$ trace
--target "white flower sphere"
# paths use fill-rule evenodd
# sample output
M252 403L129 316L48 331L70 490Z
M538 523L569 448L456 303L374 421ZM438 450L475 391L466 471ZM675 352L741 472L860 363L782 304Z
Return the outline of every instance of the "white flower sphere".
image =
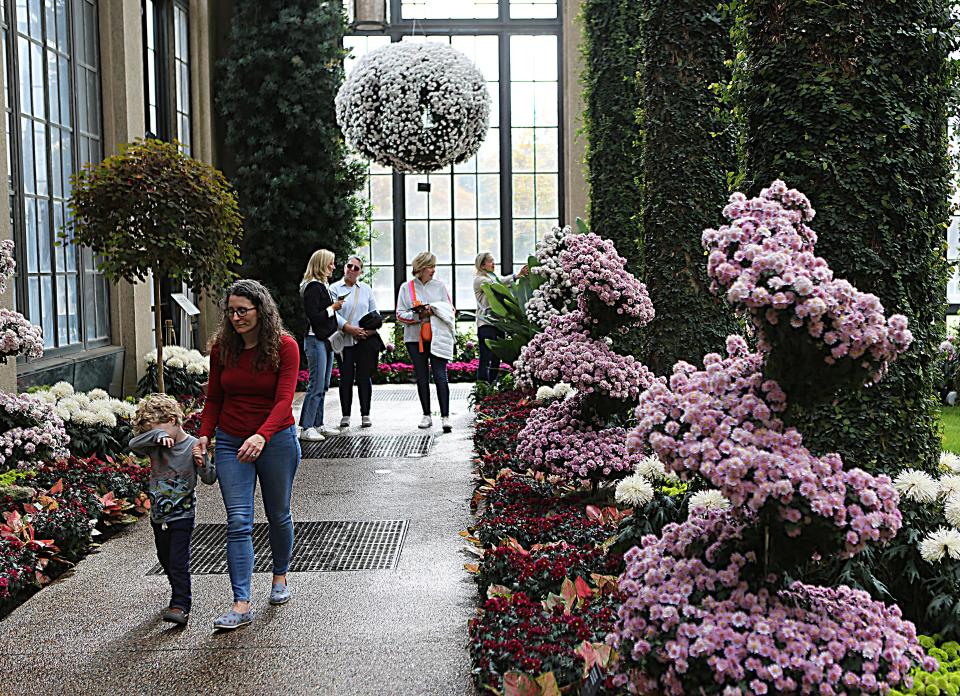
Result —
M463 162L477 153L488 131L491 101L483 75L466 56L446 43L400 43L379 48L361 57L341 87L335 99L337 120L349 144L364 156L400 172L422 172L435 171L453 163Z
M617 484L615 492L615 499L619 503L636 507L642 507L651 501L654 496L654 490L651 483L645 478L638 474L633 474L623 479Z

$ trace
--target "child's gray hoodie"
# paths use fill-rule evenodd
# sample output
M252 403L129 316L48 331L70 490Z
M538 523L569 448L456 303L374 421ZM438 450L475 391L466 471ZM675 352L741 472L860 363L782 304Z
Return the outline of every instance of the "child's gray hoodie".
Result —
M195 517L195 491L198 468L202 480L206 483L213 483L216 479L216 471L212 464L197 468L191 450L198 439L188 435L184 440L169 447L159 444L163 438L170 437L163 429L156 429L141 434L131 439L129 446L132 452L150 457L151 467L148 495L151 502L151 519L158 524Z

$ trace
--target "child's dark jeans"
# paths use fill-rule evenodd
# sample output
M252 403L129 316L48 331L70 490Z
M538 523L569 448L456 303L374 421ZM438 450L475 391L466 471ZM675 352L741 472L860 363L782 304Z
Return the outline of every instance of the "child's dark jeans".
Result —
M190 572L190 544L194 523L194 518L186 518L166 523L166 530L161 523L151 522L154 533L158 559L170 582L172 593L169 607L180 608L185 613L190 613L192 600Z

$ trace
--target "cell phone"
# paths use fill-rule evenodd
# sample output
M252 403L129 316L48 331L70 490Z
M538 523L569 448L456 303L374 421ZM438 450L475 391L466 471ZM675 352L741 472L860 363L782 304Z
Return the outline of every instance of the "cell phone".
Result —
M420 312L424 310L427 306L428 305L423 304L419 304L412 307L411 306L411 311L418 312Z
M348 292L347 294L341 295L338 297L338 301L342 301L349 297L350 295Z

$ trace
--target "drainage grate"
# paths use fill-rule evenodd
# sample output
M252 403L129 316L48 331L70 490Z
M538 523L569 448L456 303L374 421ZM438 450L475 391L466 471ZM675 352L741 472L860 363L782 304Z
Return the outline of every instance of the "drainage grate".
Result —
M351 436L330 436L319 442L301 441L302 459L378 458L390 458L394 457L423 456L429 453L433 443L433 437L429 435L383 436Z
M399 560L407 526L407 520L378 520L372 521L339 520L335 521L294 522L295 539L289 571L294 572L329 572L363 570L390 570L395 568ZM226 524L197 524L191 539L191 574L224 574L228 572L226 558ZM267 523L255 523L253 534L255 562L253 572L266 573L272 570ZM155 575L163 573L158 563L146 574Z

